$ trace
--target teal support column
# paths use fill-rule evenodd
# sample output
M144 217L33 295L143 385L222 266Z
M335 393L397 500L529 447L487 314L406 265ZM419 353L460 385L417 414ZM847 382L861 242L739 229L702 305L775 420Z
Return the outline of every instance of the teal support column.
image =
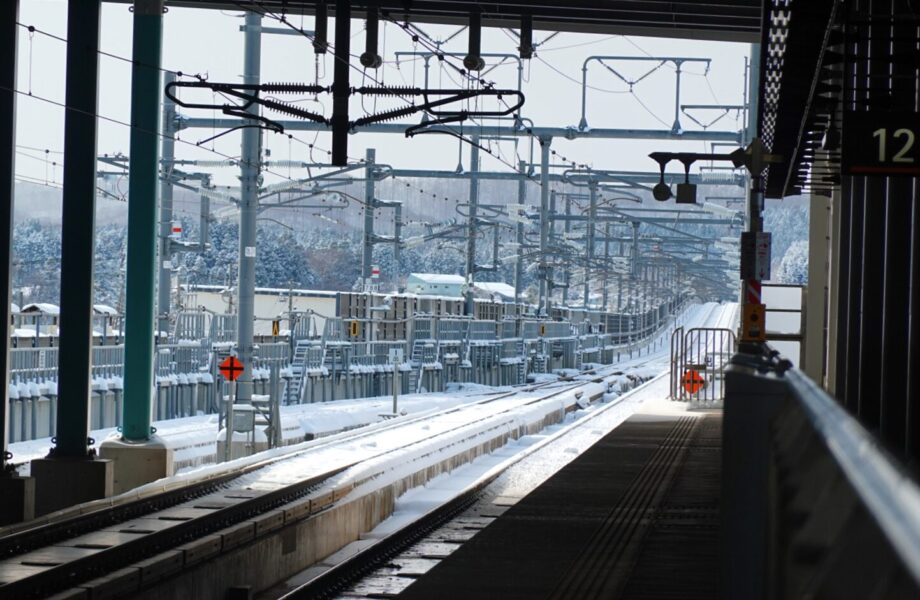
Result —
M62 228L62 240L60 334L59 395L54 456L86 458L89 454L88 442L90 398L94 253L94 221L96 189L96 166L98 55L101 0L69 0L68 7L65 100L69 110L65 111Z
M156 257L157 241L158 137L159 108L161 95L160 76L163 0L139 0L135 2L133 18L133 56L131 100L131 124L129 182L129 199L125 323L124 411L123 436L128 441L145 441L151 436L151 405L153 392Z

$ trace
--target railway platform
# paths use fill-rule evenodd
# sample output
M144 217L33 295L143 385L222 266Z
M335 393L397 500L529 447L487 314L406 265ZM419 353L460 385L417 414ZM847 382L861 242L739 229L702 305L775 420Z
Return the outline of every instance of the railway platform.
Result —
M438 598L572 599L607 598L710 598L719 597L719 506L721 471L721 410L685 411L684 406L661 399L652 402L522 499L504 495L488 499L497 508L508 507L501 515L397 596L408 600Z

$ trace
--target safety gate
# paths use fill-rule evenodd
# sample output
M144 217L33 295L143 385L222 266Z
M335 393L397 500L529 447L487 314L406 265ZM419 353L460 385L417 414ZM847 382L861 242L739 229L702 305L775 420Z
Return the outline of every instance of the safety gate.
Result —
M671 337L670 354L670 398L677 401L688 402L692 408L720 408L724 399L724 373L736 349L736 340L734 332L728 329L714 328L694 328L685 332L682 327L675 330Z

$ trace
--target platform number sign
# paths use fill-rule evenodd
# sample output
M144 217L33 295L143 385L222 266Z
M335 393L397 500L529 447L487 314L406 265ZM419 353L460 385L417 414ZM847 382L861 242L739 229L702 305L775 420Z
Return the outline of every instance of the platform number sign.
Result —
M843 129L842 165L844 174L853 175L905 176L920 176L920 113L871 111L865 112L847 111L844 116Z
M230 356L220 364L220 370L222 375L229 381L234 381L244 372L244 366L242 362L234 356Z

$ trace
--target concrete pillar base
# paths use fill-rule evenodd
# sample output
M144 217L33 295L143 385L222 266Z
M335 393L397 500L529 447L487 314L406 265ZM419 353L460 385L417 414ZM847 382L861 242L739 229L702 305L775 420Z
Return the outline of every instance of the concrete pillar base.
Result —
M119 494L151 482L174 474L174 452L159 436L152 436L149 440L142 442L132 442L119 438L111 438L101 442L99 454L101 458L111 460L114 465L113 494Z
M5 476L0 474L0 526L13 524L33 519L35 507L35 479L31 477L22 477L14 475Z
M113 492L113 463L109 460L83 458L52 457L32 460L31 465L31 474L35 481L35 517L78 504L111 496Z

